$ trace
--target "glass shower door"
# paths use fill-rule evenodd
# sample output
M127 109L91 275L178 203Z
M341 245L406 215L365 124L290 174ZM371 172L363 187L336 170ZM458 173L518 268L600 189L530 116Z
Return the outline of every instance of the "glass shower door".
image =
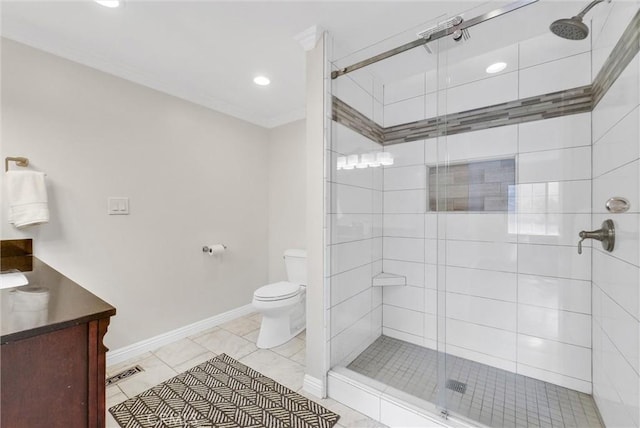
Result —
M518 72L518 45L504 40L493 40L482 36L491 32L488 26L499 26L501 20L510 18L505 16L469 29L456 40L451 36L445 37L432 44L438 59L436 73L426 78L436 90L430 94L439 119L438 134L425 142L428 200L426 218L427 230L435 228L435 239L427 250L427 258L435 261L437 301L438 402L445 416L493 426L515 426L517 322L517 249L516 177L518 124L496 127L486 118L491 115L492 106L502 101L495 96ZM500 62L507 63L500 74L491 74L485 69ZM492 5L470 11L462 16L473 17L489 11Z

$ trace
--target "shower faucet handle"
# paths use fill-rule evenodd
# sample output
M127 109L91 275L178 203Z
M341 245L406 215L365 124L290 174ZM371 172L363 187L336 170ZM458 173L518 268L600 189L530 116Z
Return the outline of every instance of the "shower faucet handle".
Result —
M615 243L615 229L613 221L609 219L602 222L601 229L590 231L583 231L585 230L579 232L580 241L578 243L578 254L582 254L582 242L586 239L593 239L601 241L602 245L605 250L609 252L613 251Z

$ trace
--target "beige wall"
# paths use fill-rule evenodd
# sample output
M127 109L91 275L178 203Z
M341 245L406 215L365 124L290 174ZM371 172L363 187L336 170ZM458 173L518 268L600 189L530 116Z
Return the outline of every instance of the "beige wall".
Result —
M107 347L116 349L250 303L254 289L267 283L269 166L269 131L251 124L5 39L2 40L2 156L27 156L35 169L47 172L52 222L21 232L6 223L6 206L2 206L2 238L34 237L34 254L118 308L106 338ZM108 196L130 197L130 216L110 216L106 214ZM228 252L219 260L202 254L202 245L217 242L228 244ZM274 138L288 139L296 124L290 129L271 131ZM294 245L283 241L279 245Z
M306 203L305 126L305 121L301 120L269 130L269 233L269 282L287 280L283 257L285 249L296 248L306 249L306 223L305 219Z

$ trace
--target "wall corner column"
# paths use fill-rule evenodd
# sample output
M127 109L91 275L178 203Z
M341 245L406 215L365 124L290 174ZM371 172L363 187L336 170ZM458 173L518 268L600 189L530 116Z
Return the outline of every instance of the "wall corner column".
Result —
M326 36L316 28L316 38L312 46L305 46L306 55L306 216L307 263L308 277L306 304L307 318L306 351L306 361L304 389L309 392L320 397L326 396L326 374L328 369L327 342L326 338L325 275L325 142L327 138L325 124L326 88L326 57L325 52Z

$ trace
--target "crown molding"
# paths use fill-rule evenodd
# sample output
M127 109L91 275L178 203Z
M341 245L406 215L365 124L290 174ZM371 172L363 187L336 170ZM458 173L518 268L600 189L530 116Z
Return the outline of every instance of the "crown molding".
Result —
M309 51L313 49L324 32L324 29L318 25L314 25L293 37L303 48L305 51Z
M124 64L115 62L93 53L80 51L63 46L55 46L43 38L37 37L12 36L3 35L2 37L28 46L79 64L152 89L210 109L265 128L272 128L304 118L304 109L299 109L274 117L264 117L239 106L213 97L203 93L196 88L187 86L181 83L180 85L160 79L156 76L138 70Z

